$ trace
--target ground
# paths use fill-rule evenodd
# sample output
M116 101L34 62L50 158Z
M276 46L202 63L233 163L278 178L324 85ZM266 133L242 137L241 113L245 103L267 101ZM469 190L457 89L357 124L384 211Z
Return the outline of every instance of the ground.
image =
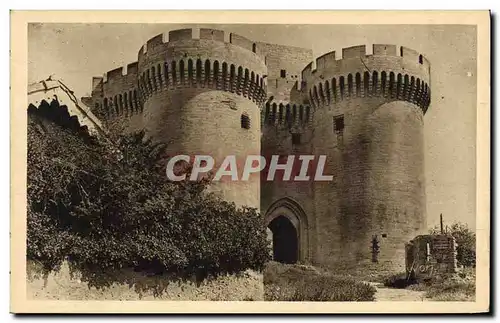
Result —
M425 291L418 291L406 289L402 289L390 288L385 286L381 283L369 282L370 285L374 286L377 290L375 294L375 301L381 302L384 301L429 301L425 296Z

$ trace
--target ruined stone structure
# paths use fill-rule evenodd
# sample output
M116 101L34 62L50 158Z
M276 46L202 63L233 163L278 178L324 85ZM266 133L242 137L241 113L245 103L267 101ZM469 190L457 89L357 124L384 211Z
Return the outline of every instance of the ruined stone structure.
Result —
M438 234L434 235L420 235L408 242L405 246L406 251L405 264L407 272L412 272L418 278L430 278L438 275L449 274L457 272L457 245L453 236L448 234Z
M323 55L312 62L312 50L252 41L238 35L210 29L182 29L159 35L149 40L138 52L138 61L93 79L91 97L84 100L111 130L126 132L142 130L156 141L167 142L170 154L205 154L213 156L219 164L226 155L236 155L239 160L249 155L327 155L324 174L333 174L333 182L267 180L257 176L246 182L223 182L213 186L227 199L237 203L259 208L273 233L275 259L286 262L306 262L328 266L374 262L386 267L404 268L405 243L426 229L423 144L423 117L430 104L430 65L427 59L414 50L393 45L373 45L372 53L367 54L365 46L352 47Z

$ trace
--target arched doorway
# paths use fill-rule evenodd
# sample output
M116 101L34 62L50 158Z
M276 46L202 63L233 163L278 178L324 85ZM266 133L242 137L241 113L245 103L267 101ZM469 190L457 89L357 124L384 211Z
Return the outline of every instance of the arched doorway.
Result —
M273 260L278 262L290 264L298 262L298 234L296 228L288 218L282 215L273 219L268 226L272 233L272 240Z
M309 258L308 241L308 226L306 214L297 202L290 198L282 198L271 205L267 210L265 218L270 240L272 245L272 252L273 260L284 263L308 262Z

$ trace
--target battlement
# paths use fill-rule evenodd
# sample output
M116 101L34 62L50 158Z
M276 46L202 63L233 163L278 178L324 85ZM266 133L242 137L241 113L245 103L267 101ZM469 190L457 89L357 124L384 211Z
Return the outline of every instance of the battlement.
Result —
M232 92L245 97L255 102L259 105L265 101L266 81L264 76L267 70L264 60L257 53L256 44L241 36L231 33L226 41L226 32L219 30L201 28L203 29L185 29L169 31L167 38L163 33L150 39L139 53L138 62L139 73L138 82L141 97L145 100L158 91L177 89L186 87L205 88ZM199 37L194 36L199 33Z
M262 126L285 126L289 127L298 126L306 126L312 121L312 117L310 107L306 105L299 104L293 103L277 103L267 102L264 109L262 111Z
M220 30L208 29L202 29L204 28L200 29L200 39L204 39L209 40L224 42L225 40L225 32Z
M239 47L257 54L260 54L259 47L259 43L253 41L234 33L227 33L222 30L203 28L198 29L194 28L188 28L184 29L174 30L157 35L146 42L139 51L139 57L148 53L149 52L157 50L158 47L163 47L168 46L169 43L176 42L198 40L209 40L233 45ZM198 37L194 36L198 33Z
M102 81L105 83L112 82L121 81L123 77L131 76L136 76L138 71L138 62L132 62L134 63L130 63L125 66L119 67L105 73L105 79Z
M414 50L404 47L399 48L394 45L375 44L372 48L374 53L367 55L365 46L355 46L342 49L342 58L337 58L335 51L324 54L306 66L302 72L302 85L301 90L307 92L309 96L309 102L315 107L339 103L341 101L359 97L365 97L380 96L392 99L409 101L421 107L425 113L430 103L430 63L423 55Z
M119 67L107 72L106 75L107 76L106 81L108 82L114 79L115 78L121 77L124 75L123 71L123 67Z
M103 108L104 114L106 118L112 118L122 116L128 116L141 111L141 103L137 93L138 67L138 62L133 62L122 67L116 68L105 73L103 77L94 77L92 82L92 93L93 101Z
M193 36L193 29L182 29L178 30L175 30L171 31L168 33L169 37L169 41L174 41L189 40L193 39L192 34Z
M310 79L312 75L321 72L325 69L333 69L342 72L343 68L352 65L345 61L347 60L357 60L361 62L363 59L372 60L378 57L382 59L385 58L396 58L400 60L404 60L406 64L419 64L423 71L427 71L427 75L430 70L430 62L423 55L412 49L401 47L399 53L398 53L396 45L375 44L372 47L372 54L366 55L366 45L354 46L342 49L342 57L336 57L336 52L334 51L325 54L319 57L304 68L302 72L302 79L306 80Z
M92 93L97 93L102 92L103 78L104 77L93 77L92 80Z
M127 65L127 74L137 74L138 70L138 62L134 62Z
M253 52L257 54L259 54L258 48L258 44L242 36L232 33L231 33L229 38L229 42L234 45L248 50Z
M154 50L155 48L156 47L163 44L164 42L164 35L162 34L160 34L148 40L146 44L143 48L146 52L149 50Z
M374 44L373 47L373 53L374 55L385 56L397 56L397 47L396 45L386 44Z

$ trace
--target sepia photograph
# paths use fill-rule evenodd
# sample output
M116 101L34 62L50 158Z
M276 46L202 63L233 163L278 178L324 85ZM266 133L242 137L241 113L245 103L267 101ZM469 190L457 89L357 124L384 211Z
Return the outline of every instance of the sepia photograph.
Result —
M12 168L12 248L18 254L12 261L11 310L15 312L148 312L196 312L200 311L233 312L219 303L235 304L238 312L260 313L279 312L476 312L489 310L489 143L489 47L489 12L446 14L382 12L305 14L287 12L245 13L220 15L198 12L167 24L173 13L149 13L143 12L129 22L126 13L98 12L94 18L74 15L49 20L50 15L11 13L19 34L17 51L26 53L11 60L17 98L12 100L12 162L24 167ZM270 23L273 14L278 22Z

